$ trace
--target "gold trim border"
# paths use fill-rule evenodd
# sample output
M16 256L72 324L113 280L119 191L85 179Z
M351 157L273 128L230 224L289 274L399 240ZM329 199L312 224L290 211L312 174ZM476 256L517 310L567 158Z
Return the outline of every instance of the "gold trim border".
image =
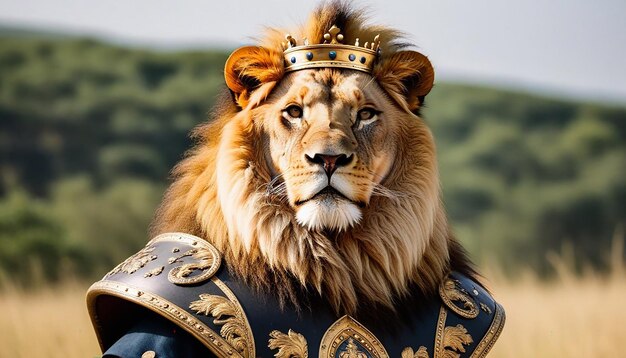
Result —
M166 233L163 233L156 236L147 243L146 246L159 242L164 242L162 241L171 242L181 242L190 246L196 246L199 244L206 245L208 249L214 246L207 241L199 237L190 234L179 232L170 232Z
M505 324L506 319L506 315L504 310L502 306L496 302L496 309L495 316L492 322L486 335L481 340L472 354L470 358L482 358L486 356L489 352L497 340L501 333Z
M444 305L440 305L440 309L436 328L436 332L433 356L435 358L441 357L443 353L444 349L443 344L443 337L445 328L445 324L447 320L447 311Z
M95 282L89 289L87 295L87 303L92 323L98 332L96 325L98 319L95 311L95 300L99 295L104 294L124 299L137 304L148 309L173 322L191 334L201 342L215 354L222 357L243 357L218 334L183 309L158 295L145 292L133 286L112 281L105 281ZM99 336L98 338L101 349L105 351Z
M376 358L390 358L384 346L376 336L363 325L355 319L348 315L344 315L344 316L335 321L325 332L320 342L319 353L319 358L335 357L336 352L340 344L352 336L348 334L335 348L333 344L341 334L346 334L346 331L352 330L362 337L362 339L372 346L368 348L360 339L359 342L364 348L368 350L371 355Z

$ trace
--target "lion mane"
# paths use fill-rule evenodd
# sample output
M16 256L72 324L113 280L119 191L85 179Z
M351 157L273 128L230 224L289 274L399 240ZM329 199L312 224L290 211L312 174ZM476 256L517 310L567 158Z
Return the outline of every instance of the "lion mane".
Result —
M431 133L417 114L434 80L433 70L426 57L413 51L402 51L407 47L398 31L379 26L368 25L362 14L343 2L330 2L322 5L304 26L291 31L271 29L258 47L248 48L246 53L228 61L225 72L228 87L214 109L211 121L196 128L192 135L198 143L173 170L174 181L166 193L151 227L151 235L166 232L187 232L206 239L224 254L229 271L257 290L275 292L283 303L302 306L305 296L315 294L330 304L338 313L353 314L365 306L392 308L395 302L416 289L423 295L433 295L445 275L453 270L475 277L475 273L463 249L451 234L441 198L434 143ZM318 229L305 226L298 222L292 205L269 189L280 179L270 168L267 157L267 138L257 122L264 102L285 77L281 43L285 33L300 34L312 43L322 43L324 33L333 25L340 27L347 36L354 33L366 39L381 34L382 57L371 74L385 94L408 119L398 129L398 143L389 143L397 149L394 161L380 186L394 195L375 195L361 208L362 216L358 224L345 230ZM340 81L341 71L322 69L331 80Z

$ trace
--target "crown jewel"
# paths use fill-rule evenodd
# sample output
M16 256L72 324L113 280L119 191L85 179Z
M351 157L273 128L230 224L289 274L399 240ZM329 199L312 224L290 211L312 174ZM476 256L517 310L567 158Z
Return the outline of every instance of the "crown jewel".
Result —
M372 42L367 42L362 46L359 45L359 38L357 38L354 45L349 45L343 44L344 36L339 28L333 25L323 37L325 42L321 44L309 45L307 38L303 38L303 45L298 46L296 39L288 34L285 36L286 42L283 42L284 57L285 63L285 71L289 72L304 69L328 67L345 68L371 73L377 58L380 54L380 36L376 35Z

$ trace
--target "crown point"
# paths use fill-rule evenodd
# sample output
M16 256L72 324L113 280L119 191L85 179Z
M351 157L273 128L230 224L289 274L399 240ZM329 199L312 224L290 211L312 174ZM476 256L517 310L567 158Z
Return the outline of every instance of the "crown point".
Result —
M338 43L343 40L343 35L339 33L341 31L337 26L333 25L324 36L324 39L328 41L332 44L334 44Z
M380 36L381 35L377 34L374 39L372 46L372 50L378 51L379 50L380 42Z
M364 46L365 48L369 48L369 45L368 47L369 43L370 42L365 42Z
M290 34L286 34L285 37L286 41L287 40L289 48L290 47L295 47L296 45L296 41Z
M358 47L359 45L359 38L356 38L355 45L354 46Z

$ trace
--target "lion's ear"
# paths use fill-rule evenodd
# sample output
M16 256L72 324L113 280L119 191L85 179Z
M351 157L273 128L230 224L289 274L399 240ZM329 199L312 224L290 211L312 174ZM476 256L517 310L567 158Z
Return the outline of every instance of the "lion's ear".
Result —
M434 70L430 62L427 57L420 53L415 51L400 51L383 60L379 68L376 70L375 75L379 83L401 106L414 113L417 113L424 100L425 96L430 92L434 82Z
M282 54L262 47L252 46L247 46L235 50L230 56L226 62L224 72L225 80L226 84L233 94L238 105L242 108L246 107L253 91L267 83L279 81L283 74L284 69L283 58Z

